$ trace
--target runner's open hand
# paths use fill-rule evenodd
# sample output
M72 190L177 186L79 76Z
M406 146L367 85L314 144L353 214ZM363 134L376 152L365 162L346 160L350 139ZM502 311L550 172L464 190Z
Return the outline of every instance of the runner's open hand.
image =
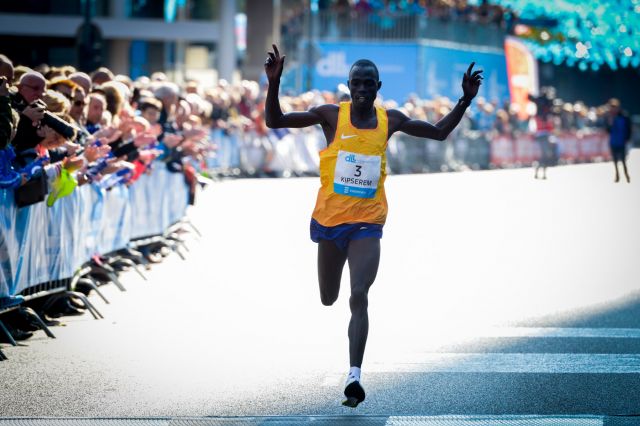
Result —
M285 55L281 56L277 47L274 43L272 45L274 52L268 52L268 56L266 60L264 65L266 74L269 81L279 80L282 74L285 59Z
M476 62L472 62L463 77L462 87L465 100L471 101L477 94L483 78L482 74L483 70L478 70L471 72Z

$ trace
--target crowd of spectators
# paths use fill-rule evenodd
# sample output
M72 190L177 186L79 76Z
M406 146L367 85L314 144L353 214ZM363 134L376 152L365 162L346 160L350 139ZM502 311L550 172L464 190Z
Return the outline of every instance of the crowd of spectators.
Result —
M483 0L477 5L470 3L466 0L318 0L318 9L320 20L320 36L328 36L331 32L331 27L334 23L338 34L342 37L376 34L380 38L396 27L403 26L405 28L397 34L409 35L414 33L406 29L415 27L415 16L436 19L443 22L466 22L484 26L491 25L507 32L511 32L518 16L513 9L490 3L488 0ZM304 17L307 9L302 5L284 8L281 28L285 49L290 52L295 50L297 41L304 36Z
M317 152L325 143L318 129L274 131L266 128L263 117L265 90L252 80L231 84L223 80L206 89L189 80L182 87L170 82L162 72L132 80L124 75L115 75L104 67L88 75L68 66L59 68L43 66L32 69L21 66L14 67L8 58L0 56L0 75L3 79L0 91L0 187L16 189L16 201L22 205L43 201L49 191L49 204L58 196L56 181L64 179L73 181L72 186L93 183L107 188L116 184L131 184L154 165L154 159L162 160L171 171L183 173L194 192L197 168L260 176L285 176L317 173ZM450 139L454 140L474 132L486 139L499 134L509 134L513 139L523 134L535 132L535 102L530 104L531 109L522 112L517 105L480 98L475 101ZM550 89L546 94L551 104L551 120L556 131L582 132L606 128L607 106L588 106L579 101L574 103L559 100ZM435 123L450 111L454 103L448 98L424 99L414 96L403 102L379 100L385 107L399 109L409 116ZM349 97L344 87L334 93L314 91L281 98L283 111L301 111L320 104L338 102ZM304 163L294 167L291 162Z
M466 0L318 0L318 12L329 12L338 16L347 15L352 18L399 14L420 15L447 20L457 20L487 24L504 25L505 20L512 11L499 5L492 4L487 0L483 0L477 5L471 4Z
M90 183L107 187L117 184L131 184L154 165L154 160L162 160L171 171L183 173L194 191L197 168L223 170L235 168L252 175L283 176L292 175L287 157L295 156L305 164L303 174L316 174L317 152L325 143L318 129L273 131L266 127L263 119L265 88L252 80L231 84L223 80L206 89L191 80L180 87L161 73L132 80L124 75L116 75L102 67L89 75L68 66L57 68L44 65L31 69L21 66L14 67L9 59L1 56L0 72L3 82L0 88L0 186L16 190L16 200L23 205L41 201L61 177L82 185ZM516 104L501 103L479 97L473 104L452 136L452 141L468 132L480 133L487 139L496 134L507 134L514 138L521 134L535 132L535 102L530 104L531 109L523 112ZM545 92L550 104L554 129L579 132L606 127L607 106L588 106L579 101L574 103L561 101L550 90ZM424 99L414 96L403 102L380 100L384 107L401 109L408 116L435 123L450 111L454 103L448 98ZM345 87L333 93L314 91L292 96L283 95L281 99L283 111L302 111L319 104L334 103L349 97ZM283 139L301 133L307 138L285 150L280 146ZM48 201L52 203L59 194L55 193Z
M93 183L106 189L118 184L132 185L142 173L148 173L156 160L162 160L170 171L183 173L194 194L196 181L194 163L201 161L209 148L206 127L211 115L211 104L206 102L191 85L182 89L159 73L133 81L125 75L114 75L108 68L100 68L89 75L70 66L56 67L41 65L33 69L23 66L14 66L10 59L2 55L0 59L0 188L14 189L16 203L21 207L44 201L45 195L49 206L58 198L68 194L78 185Z

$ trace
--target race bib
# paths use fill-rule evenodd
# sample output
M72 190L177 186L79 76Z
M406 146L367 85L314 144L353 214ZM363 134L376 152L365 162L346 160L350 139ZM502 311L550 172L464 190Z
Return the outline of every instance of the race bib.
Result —
M339 151L336 164L334 176L334 193L362 198L371 198L375 197L380 177L381 159L381 155L367 155L359 154L343 151Z

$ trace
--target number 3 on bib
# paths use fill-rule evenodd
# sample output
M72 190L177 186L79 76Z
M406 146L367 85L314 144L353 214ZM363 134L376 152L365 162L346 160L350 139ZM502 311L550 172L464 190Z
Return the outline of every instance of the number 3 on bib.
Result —
M381 159L381 155L366 155L343 151L339 151L334 174L334 193L361 198L375 198L380 177Z

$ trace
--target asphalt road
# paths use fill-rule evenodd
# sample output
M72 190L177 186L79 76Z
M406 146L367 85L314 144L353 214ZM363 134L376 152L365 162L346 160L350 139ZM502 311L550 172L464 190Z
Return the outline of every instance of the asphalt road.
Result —
M9 360L0 363L0 416L156 417L161 416L338 416L355 414L369 416L487 415L603 415L640 414L640 152L632 152L630 169L634 182L614 184L611 163L550 168L548 181L534 180L531 169L389 177L386 185L390 211L383 239L381 268L370 294L370 334L362 372L368 399L354 411L340 405L343 382L347 370L348 276L345 271L340 297L333 307L323 307L319 300L316 273L316 246L308 238L308 223L319 181L311 178L224 181L208 187L190 215L203 234L202 238L188 237L189 252L186 261L172 255L148 272L148 283L130 271L122 276L127 292L106 285L104 291L112 304L90 297L106 319L96 321L88 315L64 318L65 326L52 328L58 338L49 340L41 331L18 347L1 346Z

